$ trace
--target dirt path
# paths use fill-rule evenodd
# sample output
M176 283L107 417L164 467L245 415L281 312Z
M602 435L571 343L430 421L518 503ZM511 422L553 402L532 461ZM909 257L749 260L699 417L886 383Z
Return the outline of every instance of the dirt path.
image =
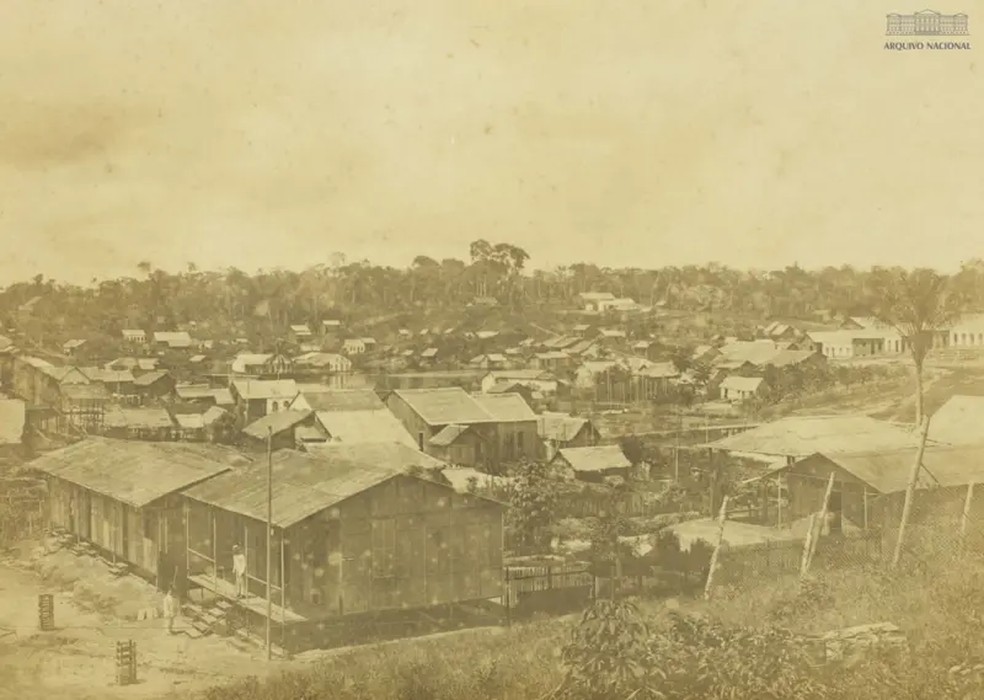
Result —
M67 585L62 578L56 583L43 580L35 573L6 562L0 567L0 698L160 698L178 690L182 695L249 675L264 675L281 667L282 663L266 664L259 649L251 653L234 647L229 641L219 638L192 639L183 634L168 635L162 619L139 620L123 618L93 609L93 600L106 602L91 591L89 586L101 584L87 576L85 588ZM115 685L115 642L126 640L136 641L138 658L138 684L124 688ZM48 632L38 630L38 594L53 593L55 600L55 630ZM158 596L150 586L138 581L129 585L154 599ZM176 629L180 629L188 623L179 619ZM129 601L140 605L146 601Z

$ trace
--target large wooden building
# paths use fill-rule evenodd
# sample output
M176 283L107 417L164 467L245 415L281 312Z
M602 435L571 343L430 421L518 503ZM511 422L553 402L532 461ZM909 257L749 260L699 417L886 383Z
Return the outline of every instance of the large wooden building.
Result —
M272 457L272 516L274 542L271 581L274 621L293 647L318 645L327 621L346 622L367 614L398 613L501 596L503 507L499 504L414 475L413 466L425 469L441 464L415 449L399 444L379 443L350 445L330 444L318 447L314 455L284 449ZM238 607L264 617L267 565L265 535L268 501L268 465L259 465L221 475L185 491L189 529L188 566L190 584L234 601ZM238 545L246 555L250 596L236 600L231 570L233 545Z
M96 547L104 556L127 563L136 573L165 585L182 581L181 573L185 559L181 490L225 471L242 458L232 451L217 446L166 442L143 442L92 437L47 454L31 462L30 467L45 475L49 488L48 515L51 526L64 529Z

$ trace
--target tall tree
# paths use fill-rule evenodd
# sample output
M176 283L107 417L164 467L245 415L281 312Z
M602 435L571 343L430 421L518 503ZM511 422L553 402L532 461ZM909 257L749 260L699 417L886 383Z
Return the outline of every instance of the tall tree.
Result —
M944 332L965 306L965 298L948 277L929 269L922 268L911 271L899 270L875 271L872 276L873 285L880 298L875 309L876 314L884 321L892 325L906 342L914 364L916 383L916 425L920 424L924 414L923 372L925 360L938 334Z

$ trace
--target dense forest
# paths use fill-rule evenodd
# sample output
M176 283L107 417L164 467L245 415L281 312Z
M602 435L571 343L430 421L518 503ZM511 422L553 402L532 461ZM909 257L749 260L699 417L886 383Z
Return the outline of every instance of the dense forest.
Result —
M550 270L531 269L528 253L516 245L479 240L471 243L468 259L434 259L420 254L404 269L374 265L368 260L353 262L340 253L326 254L327 260L300 271L269 269L250 274L235 268L204 272L191 263L181 272L165 272L148 260L135 265L133 277L92 281L86 286L64 284L39 274L33 280L11 284L0 293L0 317L6 328L31 325L22 329L37 337L72 327L115 336L124 326L153 330L194 322L206 326L214 333L242 331L257 323L279 333L292 323L316 323L325 318L360 320L415 313L422 309L459 308L479 301L495 303L516 311L576 307L579 292L606 291L648 305L672 310L732 312L764 319L775 317L811 318L820 315L869 313L877 308L887 279L901 271L887 268L859 269L847 266L808 270L795 266L769 271L741 271L717 263L656 269L611 269L580 262ZM972 260L949 280L976 310L984 298L984 261Z

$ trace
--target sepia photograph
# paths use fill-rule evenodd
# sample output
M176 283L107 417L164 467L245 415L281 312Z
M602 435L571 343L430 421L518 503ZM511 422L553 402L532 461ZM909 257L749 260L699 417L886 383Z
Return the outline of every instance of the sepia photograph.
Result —
M922 8L889 2L426 0L420 3L244 0L4 0L0 11L0 700L984 700L984 75L976 64L977 9L966 2Z

